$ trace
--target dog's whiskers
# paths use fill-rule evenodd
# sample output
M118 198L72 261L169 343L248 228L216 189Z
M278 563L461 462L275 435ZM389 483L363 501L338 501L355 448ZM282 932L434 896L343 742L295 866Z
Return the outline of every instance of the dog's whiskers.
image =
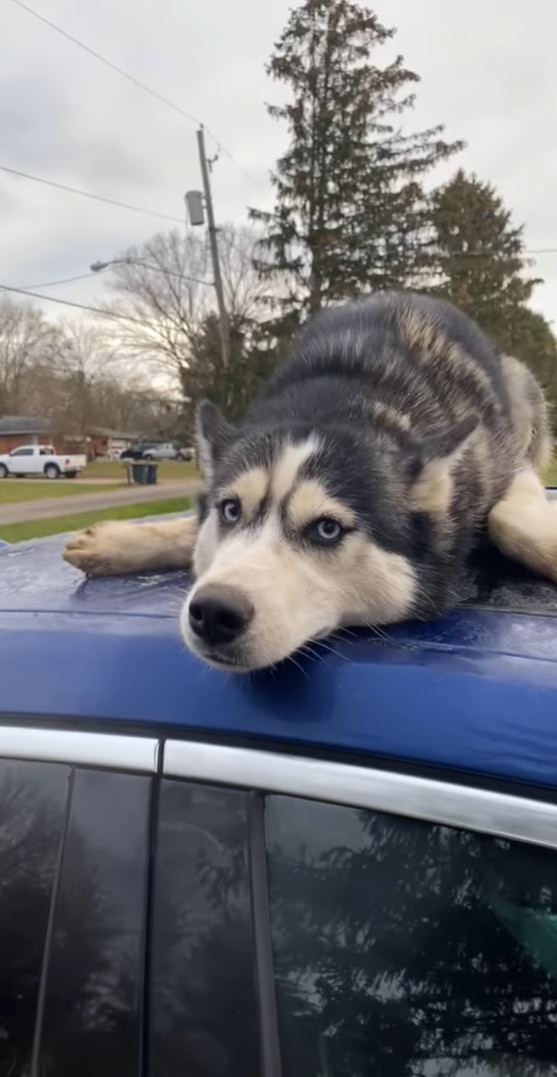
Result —
M327 652L337 657L342 658L344 657L341 651L337 650L332 644L325 640L317 640L314 645ZM323 661L323 654L317 656Z
M318 663L323 661L323 656L315 652L309 644L306 644L298 653L305 658L306 658L313 662Z
M287 662L291 663L309 680L310 678L308 672L292 655L287 657Z

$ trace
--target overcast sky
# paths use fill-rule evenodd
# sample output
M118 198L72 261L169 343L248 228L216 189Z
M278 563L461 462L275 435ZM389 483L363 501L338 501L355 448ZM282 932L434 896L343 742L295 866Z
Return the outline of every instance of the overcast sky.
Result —
M381 0L375 7L384 24L398 27L396 47L422 79L415 111L408 121L415 129L443 122L450 138L464 138L469 144L459 163L495 184L525 229L528 248L557 247L557 65L555 61L556 6L551 0L467 0ZM184 190L200 185L194 124L111 71L11 1L3 0L0 42L0 164L182 219ZM28 0L31 6L200 120L220 139L235 161L223 153L214 170L214 203L219 220L244 220L247 205L269 205L268 173L283 146L284 131L266 115L264 102L277 100L277 89L265 76L264 65L291 7L285 0L165 0L157 5L145 0L97 0L89 4L75 0ZM140 243L166 224L148 216L98 203L0 172L0 284L28 286L85 273L93 260L108 258L133 243ZM536 270L547 281L536 293L534 304L557 324L557 254L538 255ZM50 295L92 303L104 297L104 284L97 278L46 289Z

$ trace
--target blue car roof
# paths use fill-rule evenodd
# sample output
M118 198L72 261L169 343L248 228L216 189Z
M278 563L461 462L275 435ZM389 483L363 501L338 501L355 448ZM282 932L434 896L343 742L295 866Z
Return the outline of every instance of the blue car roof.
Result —
M330 753L458 771L557 789L557 590L531 580L517 585L501 582L490 608L461 607L439 621L391 627L379 636L359 632L319 645L319 659L299 657L269 672L243 677L209 669L186 650L179 636L178 614L189 579L182 573L115 579L88 580L61 560L62 536L0 549L0 710L3 720L62 720L89 726L92 721L134 728L148 726L166 732L262 744L310 754ZM511 608L519 593L521 609Z

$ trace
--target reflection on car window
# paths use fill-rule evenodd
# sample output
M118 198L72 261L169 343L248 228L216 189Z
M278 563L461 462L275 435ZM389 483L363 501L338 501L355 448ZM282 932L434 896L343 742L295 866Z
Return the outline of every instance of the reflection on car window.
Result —
M36 1018L38 997L50 906L63 833L65 808L68 788L69 768L47 763L0 761L0 1074L20 1076L29 1072Z
M274 796L267 801L267 831L273 942L284 1072L291 1077L475 1077L552 1077L557 1071L557 855L552 851L378 813Z
M246 795L238 791L207 788L188 783L170 780L162 782L159 815L151 968L152 972L150 1077L260 1077L260 1068L246 840Z
M143 946L148 850L149 777L83 770L75 774L52 941L40 1057L40 1070L42 1077L138 1077L140 1033L139 1008L142 988Z

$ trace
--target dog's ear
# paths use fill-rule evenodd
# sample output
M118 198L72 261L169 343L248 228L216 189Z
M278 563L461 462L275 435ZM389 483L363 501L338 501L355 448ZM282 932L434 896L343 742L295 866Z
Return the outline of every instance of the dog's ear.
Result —
M455 465L469 445L470 440L478 427L478 419L472 416L442 431L436 432L419 439L415 445L411 463L411 479L410 506L412 511L423 513L443 513L448 509L452 495L452 473Z
M212 481L215 468L223 452L233 439L234 429L225 419L219 410L211 402L204 400L197 406L195 414L195 438L198 463L203 477L208 486Z

